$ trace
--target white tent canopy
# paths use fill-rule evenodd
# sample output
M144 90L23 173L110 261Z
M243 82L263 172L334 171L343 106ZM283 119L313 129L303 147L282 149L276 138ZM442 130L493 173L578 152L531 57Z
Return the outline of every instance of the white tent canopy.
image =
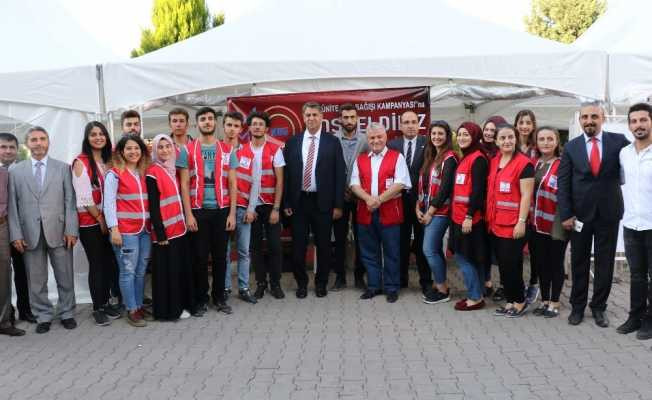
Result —
M652 27L647 16L652 15L652 2L648 0L628 0L616 3L608 8L605 14L596 21L574 44L577 49L606 51L609 55L609 69L608 80L609 100L621 109L636 101L647 101L652 95L652 43L650 39L652 35Z
M532 96L563 96L603 99L605 90L606 58L602 52L580 52L568 46L497 26L453 10L440 1L405 0L398 5L394 0L360 0L354 2L333 0L324 2L281 1L247 17L128 62L108 63L104 69L107 109L115 111L143 104L149 109L168 102L179 104L221 104L227 96L240 95L425 85L431 86L434 97L445 93L461 101L452 104L450 97L440 105L445 109L464 113L463 102L477 103L477 114L487 100L523 101ZM437 109L438 97L433 99L433 110Z

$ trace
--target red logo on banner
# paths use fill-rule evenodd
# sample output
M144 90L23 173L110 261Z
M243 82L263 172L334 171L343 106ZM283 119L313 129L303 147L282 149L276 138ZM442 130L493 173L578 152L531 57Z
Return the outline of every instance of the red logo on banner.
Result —
M358 110L358 131L364 133L371 122L379 122L387 128L389 139L401 134L400 129L400 115L406 111L414 111L419 116L420 134L426 134L430 123L430 104L429 87L406 88L338 91L272 95L236 97L227 99L228 111L239 111L246 117L251 111L256 110L267 113L270 117L270 136L283 141L305 129L301 109L302 105L309 101L315 101L321 104L324 117L322 129L334 133L340 130L341 125L339 119L339 106L345 103L353 103ZM249 133L245 126L241 139L246 142L249 138Z

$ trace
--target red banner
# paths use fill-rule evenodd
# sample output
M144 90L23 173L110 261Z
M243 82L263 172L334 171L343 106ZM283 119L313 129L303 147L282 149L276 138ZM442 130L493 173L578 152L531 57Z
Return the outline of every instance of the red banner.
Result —
M416 87L414 88L402 88L321 92L238 97L228 98L227 103L229 111L239 111L246 117L251 111L255 110L267 112L270 117L270 135L277 139L283 141L305 129L301 111L302 105L309 101L315 101L321 104L324 118L322 127L324 131L336 132L340 130L339 106L345 103L352 103L356 106L358 113L358 131L364 133L371 122L381 122L387 129L389 139L401 134L399 126L400 116L405 111L413 111L418 114L420 126L420 134L426 134L430 123L430 104L429 87ZM247 142L249 134L248 130L244 128L242 140Z

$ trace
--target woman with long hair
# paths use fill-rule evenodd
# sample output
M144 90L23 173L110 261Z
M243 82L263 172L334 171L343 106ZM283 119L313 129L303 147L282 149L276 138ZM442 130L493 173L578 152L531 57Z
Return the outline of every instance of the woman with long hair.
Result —
M155 137L152 142L152 163L147 170L146 181L152 231L154 266L152 270L152 287L153 313L155 320L172 321L189 317L194 308L192 302L192 269L187 257L188 247L183 207L176 177L176 152L173 141L168 135L160 134Z
M532 212L530 216L530 238L529 243L531 263L535 264L534 268L539 274L542 304L533 311L534 315L552 318L559 315L560 304L559 300L564 280L564 267L563 263L568 241L567 232L563 229L559 212L557 206L557 173L560 163L560 135L556 129L548 127L541 127L535 133L535 139L537 154L537 159L535 163L535 180Z
M117 268L112 249L107 237L108 231L104 215L102 211L102 193L104 185L104 174L110 166L112 145L107 129L101 122L93 121L88 123L85 127L81 153L75 158L72 164L73 175L72 182L75 191L79 225L80 240L87 256L89 268L88 281L93 307L92 315L97 326L110 325L110 320L120 318L120 313L109 304L112 284L117 283Z
M507 123L505 119L501 116L496 115L488 118L483 125L482 130L482 136L481 143L487 156L491 158L497 154L498 149L495 143L495 138L497 126L502 125Z
M523 316L527 309L523 288L523 250L526 239L526 223L529 211L534 183L534 169L530 159L519 151L519 140L515 128L510 125L498 126L496 143L500 151L490 162L487 190L486 215L488 230L492 237L492 243L497 257L501 278L504 283L506 305L496 310L495 315L513 318Z
M451 246L455 254L455 259L462 272L468 293L468 297L456 302L455 310L466 311L482 309L485 305L483 297L483 266L487 255L486 242L486 233L484 219L484 208L488 162L480 143L482 131L478 125L472 122L465 122L457 129L457 141L463 155L457 166L453 191L451 217L452 223L450 233Z
M107 225L110 231L110 238L120 271L120 288L127 311L127 323L136 327L146 326L145 318L150 319L151 315L147 314L143 307L146 266L150 256L151 242L149 234L150 226L148 200L145 181L145 172L150 163L146 145L139 136L127 134L120 139L116 146L113 158L113 167L106 173L104 191L104 207Z
M519 149L523 154L531 159L536 158L536 146L534 140L534 134L537 129L537 124L535 115L532 110L525 109L519 111L516 115L514 125L517 131L519 138Z
M455 171L457 167L457 157L453 150L451 127L444 121L435 121L430 126L430 139L427 143L424 155L424 161L419 174L418 192L419 196L416 207L416 215L419 222L425 226L424 231L423 249L424 255L435 278L435 289L424 294L424 303L435 304L450 301L449 290L446 280L446 263L443 250L443 238L450 221L450 202L454 181Z

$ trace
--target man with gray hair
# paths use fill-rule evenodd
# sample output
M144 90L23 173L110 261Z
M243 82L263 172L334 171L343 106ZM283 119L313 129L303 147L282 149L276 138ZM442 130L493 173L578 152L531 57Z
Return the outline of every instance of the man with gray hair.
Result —
M377 123L371 123L367 131L367 141L371 151L358 156L353 166L350 183L351 190L359 198L357 208L357 220L362 261L367 271L368 281L368 288L359 298L364 299L371 299L383 290L389 303L397 302L400 285L400 248L399 241L401 224L403 220L402 190L412 188L409 172L405 159L399 151L386 148L387 136L385 127Z
M78 237L78 222L70 166L63 162L48 157L49 137L45 129L41 127L33 127L26 134L26 145L31 153L31 157L17 165L9 173L9 234L11 242L18 252L23 253L28 275L31 307L37 318L36 333L45 333L49 331L52 320L55 316L54 308L48 297L47 283L48 279L48 257L52 266L58 290L58 312L65 329L75 329L77 324L74 318L75 300L72 249Z

